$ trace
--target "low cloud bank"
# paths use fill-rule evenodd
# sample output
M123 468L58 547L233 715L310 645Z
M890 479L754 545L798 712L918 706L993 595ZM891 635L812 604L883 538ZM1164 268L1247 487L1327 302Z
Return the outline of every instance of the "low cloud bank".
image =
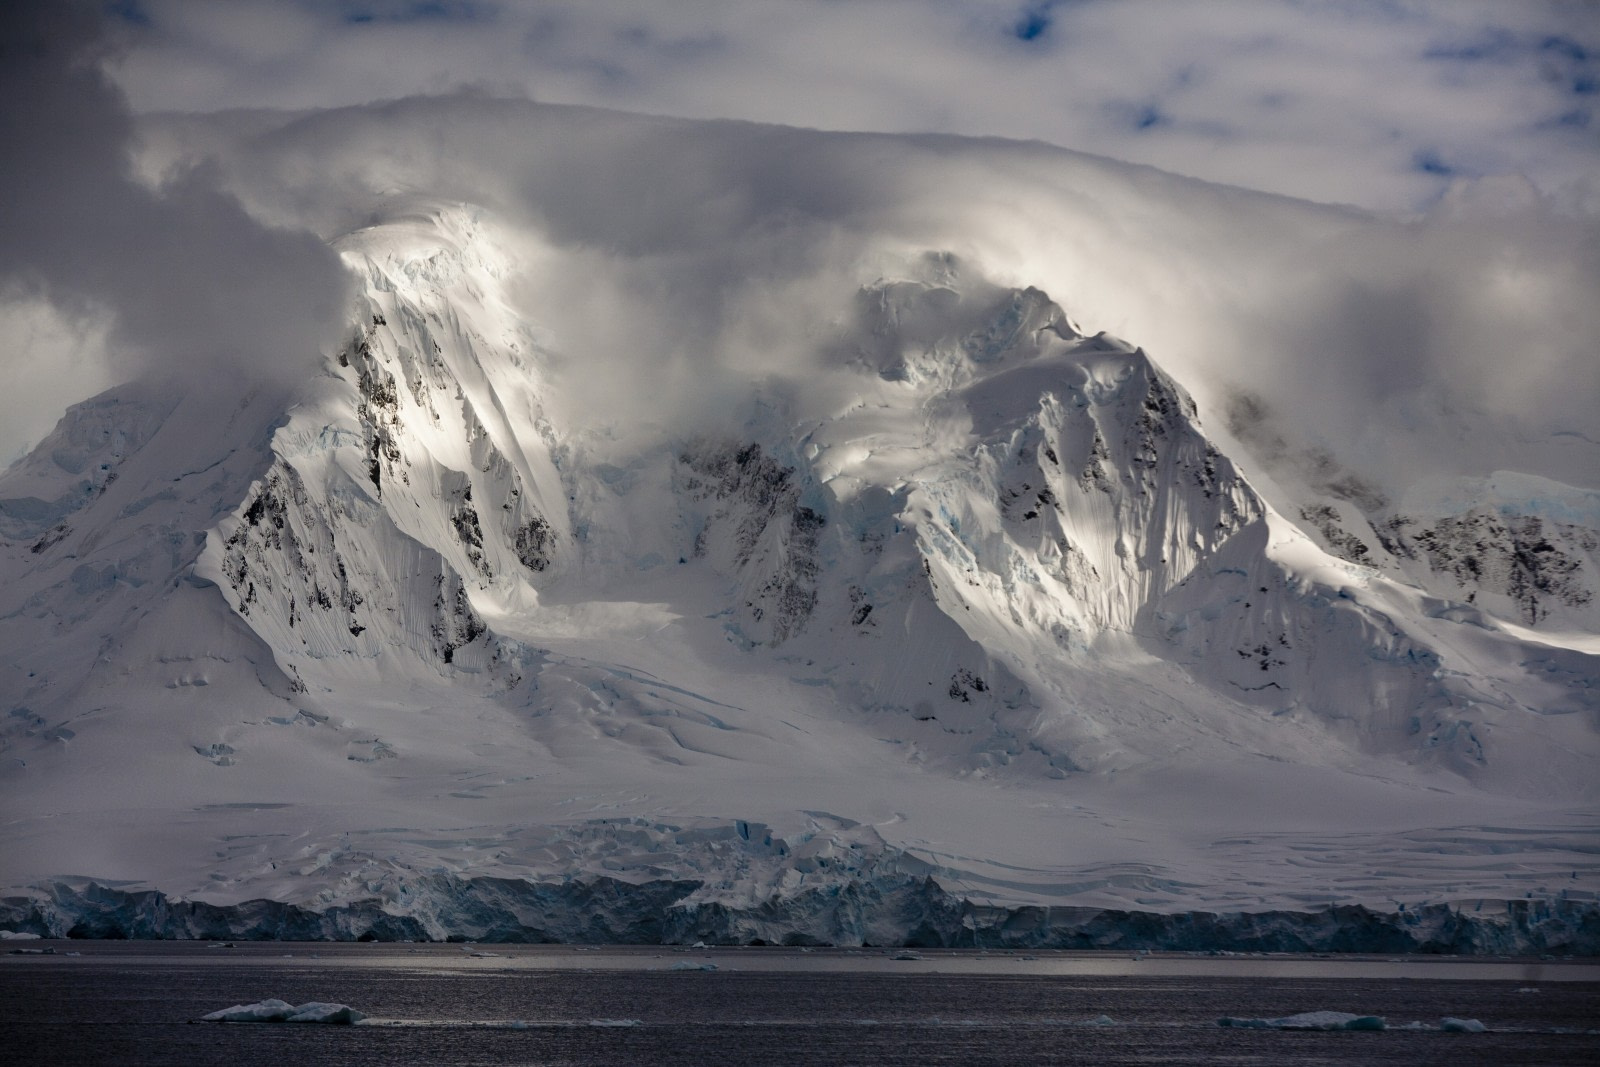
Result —
M274 128L242 134L191 120L154 130L147 166L210 154L227 184L259 217L332 237L408 209L418 196L487 210L521 268L515 288L527 315L547 329L564 364L579 371L573 418L593 423L686 426L734 409L754 395L788 397L797 419L842 400L840 379L819 373L819 356L847 325L856 289L881 277L909 276L926 251L953 252L969 277L1044 288L1087 330L1108 330L1144 346L1196 394L1212 432L1238 437L1288 480L1313 467L1390 496L1419 478L1517 468L1584 485L1600 467L1600 375L1594 360L1600 309L1587 295L1600 290L1600 220L1558 207L1515 180L1460 182L1427 218L1402 221L1222 187L1040 145L946 137L837 134L730 122L689 122L458 94L279 118Z
M434 202L484 211L516 272L511 287L524 314L548 333L573 423L609 428L614 439L655 439L708 423L735 426L759 403L802 422L850 401L851 380L819 369L849 323L859 286L914 273L925 252L952 252L967 278L1045 289L1086 330L1108 330L1144 346L1194 392L1212 431L1252 452L1284 482L1348 483L1380 500L1422 478L1517 469L1587 485L1600 467L1600 377L1593 355L1600 328L1600 218L1512 179L1459 180L1426 218L1404 221L1219 186L1039 144L930 135L842 134L738 122L656 118L463 92L320 111L142 119L136 169L126 159L135 130L123 101L89 62L100 46L94 25L52 12L27 20L41 45L4 69L10 88L28 87L35 106L4 109L9 152L0 177L9 200L0 269L10 294L46 300L72 323L104 322L113 377L168 372L294 382L338 339L351 290L328 241Z

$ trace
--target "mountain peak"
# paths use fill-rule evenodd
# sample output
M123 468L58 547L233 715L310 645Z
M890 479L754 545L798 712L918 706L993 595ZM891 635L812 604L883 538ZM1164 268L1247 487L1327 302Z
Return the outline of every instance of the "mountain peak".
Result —
M266 890L292 865L326 903L383 883L395 909L436 907L490 868L463 854L459 826L496 843L494 864L552 873L575 845L631 857L618 875L648 884L654 863L624 841L670 842L686 871L724 872L735 851L771 874L758 893L792 906L812 884L931 876L1027 902L1073 900L1080 840L1123 863L1147 829L1173 820L1220 839L1203 811L1173 812L1158 784L1175 774L1223 806L1234 781L1273 783L1284 766L1303 772L1325 804L1357 804L1378 783L1408 803L1476 796L1487 811L1591 792L1593 655L1536 641L1482 609L1438 598L1398 571L1340 559L1279 514L1202 428L1194 399L1142 349L1103 332L1086 335L1040 287L1000 285L949 253L916 257L903 277L843 282L802 306L832 310L762 350L713 353L725 410L664 411L649 433L625 416L597 422L585 364L529 303L518 279L577 251L527 243L493 212L417 200L336 242L363 280L348 342L290 401L258 393L232 406L134 384L76 408L40 450L0 481L6 581L0 635L28 652L6 668L17 703L2 727L18 826L38 826L88 774L117 806L181 814L196 841L161 840L149 864L107 863L172 891L193 893L201 854L246 823L262 835L223 864L233 897ZM1185 901L1225 902L1256 846L1232 842L1220 875L1182 849L1165 858L1161 885L1193 885ZM326 845L356 833L452 876L423 884L405 866ZM1281 906L1325 896L1318 871L1270 862ZM606 377L620 413L650 412L652 378ZM62 873L60 851L36 841L13 862L34 881ZM1143 907L1151 879L1093 881L1097 900ZM829 844L794 860L804 822L826 809ZM1422 885L1433 845L1407 838L1406 886ZM1128 780L1150 785L1138 817L1116 814ZM126 827L73 817L72 832L102 842ZM1493 872L1476 871L1460 884L1485 893ZM304 838L272 837L287 819Z

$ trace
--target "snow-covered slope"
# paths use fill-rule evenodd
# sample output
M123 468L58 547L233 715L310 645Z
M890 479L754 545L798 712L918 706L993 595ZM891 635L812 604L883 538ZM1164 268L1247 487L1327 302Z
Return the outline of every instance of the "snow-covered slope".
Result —
M1011 928L1018 943L1120 943L1130 926L1116 915L1275 912L1277 927L1220 919L1212 940L1283 947L1572 945L1600 887L1593 846L1600 652L1593 640L1594 523L1571 509L1559 524L1490 505L1424 520L1400 512L1364 540L1337 506L1280 515L1203 429L1191 395L1140 348L1069 320L1070 294L1001 285L950 253L904 256L896 273L835 279L834 315L806 326L805 357L712 383L716 410L638 430L647 382L599 380L521 295L530 238L491 210L412 197L334 243L364 284L349 340L294 397L185 382L136 382L84 403L0 483L3 882L24 889L7 921L51 929L272 933L953 942ZM126 892L126 884L223 907L205 915ZM1441 901L1418 935L1396 909ZM1188 943L1156 922L1151 943ZM226 908L262 896L284 908ZM594 396L617 391L616 421Z

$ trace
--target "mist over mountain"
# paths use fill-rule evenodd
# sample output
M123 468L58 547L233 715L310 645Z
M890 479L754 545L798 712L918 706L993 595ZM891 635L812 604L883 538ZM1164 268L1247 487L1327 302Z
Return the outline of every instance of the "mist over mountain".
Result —
M119 385L79 404L0 483L0 745L7 925L44 931L880 943L1146 944L1592 950L1600 609L1595 225L1537 202L1456 200L1411 223L1233 189L1033 143L855 134L661 118L458 94L323 111L146 118L117 196L212 237L219 217L285 257L230 239L203 245L238 282L193 316L169 287L171 358L147 327Z

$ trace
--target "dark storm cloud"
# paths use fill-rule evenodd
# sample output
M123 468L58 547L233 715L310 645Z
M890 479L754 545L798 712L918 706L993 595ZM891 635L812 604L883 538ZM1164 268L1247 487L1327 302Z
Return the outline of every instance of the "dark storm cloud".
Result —
M68 320L102 319L108 324L107 355L118 378L156 371L219 380L288 381L300 376L339 331L350 291L349 278L328 246L311 234L268 228L253 220L205 166L184 169L157 190L133 179L129 153L134 130L125 100L100 70L108 48L97 13L87 5L38 2L10 6L0 50L0 300L48 304Z
M1091 149L1155 161L1220 159L1257 188L1288 185L1314 170L1380 204L1438 202L1427 219L1399 221L1222 188L1034 145L936 136L888 137L629 116L463 92L289 115L142 118L140 173L187 175L157 195L125 178L126 111L91 67L51 66L46 104L69 116L29 133L52 162L5 160L54 222L13 247L54 269L59 299L114 304L122 336L157 335L178 361L204 356L196 337L269 338L276 353L309 347L286 335L319 316L274 309L315 307L329 255L305 234L262 229L252 218L333 238L406 209L407 197L483 207L529 239L513 251L526 312L587 375L592 411L688 423L726 402L700 385L802 377L825 325L854 289L930 250L951 251L996 282L1044 287L1084 324L1142 343L1217 413L1242 390L1270 405L1306 449L1326 449L1367 477L1401 484L1417 473L1510 465L1588 484L1596 439L1594 339L1600 335L1600 232L1593 180L1556 197L1541 182L1493 175L1523 161L1554 185L1597 153L1565 128L1543 142L1527 132L1553 101L1583 98L1591 35L1555 5L1214 3L1172 6L1159 24L1127 14L1143 4L1050 4L1048 28L1019 41L1017 3L977 6L969 18L920 0L849 3L532 3L424 18L397 4L356 25L328 19L325 7L278 0L228 6L154 1L117 76L151 102L203 108L226 102L300 106L454 83L456 72L533 79L577 97L680 113L763 114L819 125L969 125L1015 134L1042 115L1072 124ZM1506 24L1521 51L1486 58L1435 56L1494 20ZM221 292L174 328L164 317L180 287ZM594 62L617 67L605 90L579 70ZM223 296L253 287L269 298L240 303ZM259 343L243 362L270 364ZM216 173L184 166L214 156Z

